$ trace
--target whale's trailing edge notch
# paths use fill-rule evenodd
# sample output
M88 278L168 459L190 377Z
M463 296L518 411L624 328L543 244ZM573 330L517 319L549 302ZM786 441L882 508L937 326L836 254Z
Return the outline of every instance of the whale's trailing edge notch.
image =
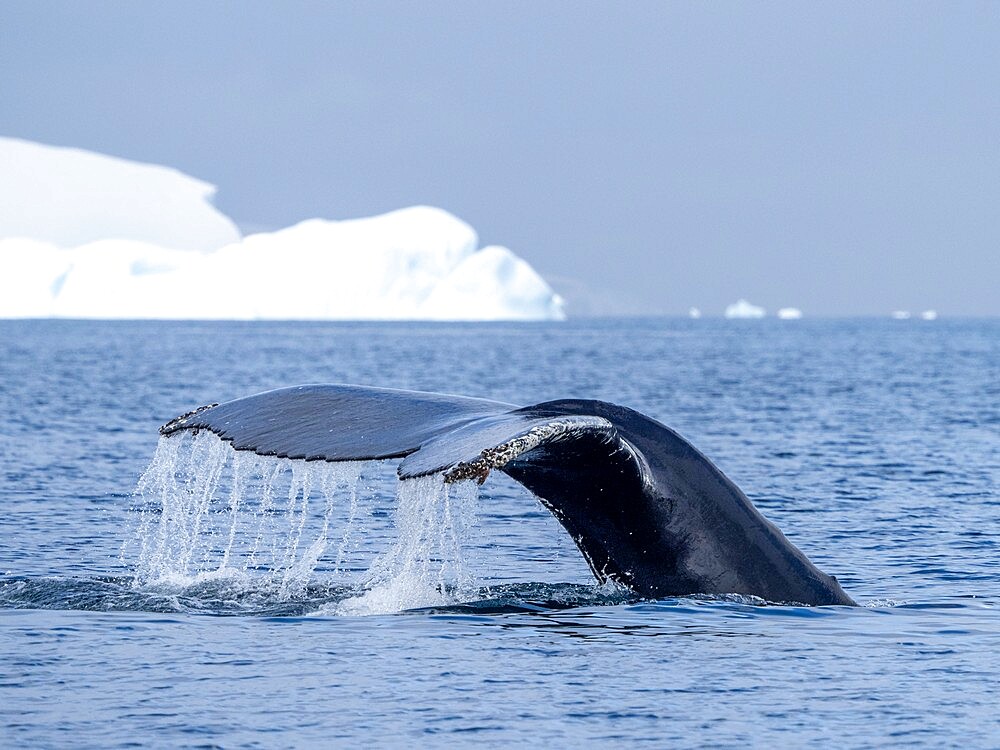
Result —
M599 581L614 580L647 597L743 593L774 602L793 602L811 605L855 604L834 579L820 571L768 521L713 463L669 427L630 409L598 400L561 400L521 408L483 399L347 385L310 385L274 390L217 405L206 406L170 421L160 429L165 437L182 430L210 430L237 449L290 459L338 461L400 459L398 473L401 479L442 472L447 481L484 480L492 469L503 471L532 491L573 537Z

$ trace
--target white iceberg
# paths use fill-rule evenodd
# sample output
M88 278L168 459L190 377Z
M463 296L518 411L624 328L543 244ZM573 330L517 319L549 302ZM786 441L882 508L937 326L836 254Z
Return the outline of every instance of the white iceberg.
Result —
M931 309L930 310L926 310L921 313L921 317L923 320L932 321L937 319L938 314L935 310Z
M205 200L210 194L202 190L200 204L192 199L196 187L206 185L171 170L139 164L129 174L104 166L101 155L84 154L102 184L112 184L111 174L134 186L136 195L155 196L160 188L169 193L160 170L177 178L166 203L192 213L190 222L168 211L171 221L205 229L200 245L192 236L182 241L146 222L147 234L118 231L113 212L100 213L106 195L117 194L111 188L94 197L90 225L71 212L54 215L51 223L60 231L48 234L27 224L12 237L8 225L0 224L0 317L61 317L94 318L383 320L391 319L458 320L564 319L563 301L529 265L506 248L495 246L478 249L478 235L469 225L441 209L419 205L370 218L336 221L313 219L282 230L240 238L234 227L228 235L208 220L215 211ZM42 147L38 167L54 183L59 183L58 161ZM13 194L5 173L0 172L0 195ZM71 152L70 163L78 165L81 152ZM136 209L154 215L155 206ZM137 225L122 221L120 226L134 229ZM20 236L30 229L41 236Z
M777 313L777 318L787 320L800 319L804 316L800 309L792 307L786 307L778 310Z
M19 237L40 240L61 247L73 247L104 239L136 240L178 249L209 251L240 240L240 233L234 222L211 205L216 187L165 166L140 163L78 149L50 146L12 138L0 138L0 238Z
M905 320L910 319L911 315L909 311L901 310L896 310L891 313L891 318L898 320Z
M764 308L756 306L744 299L739 299L737 302L726 307L724 315L728 319L757 319L765 317L766 311Z
M689 317L693 319L699 319L702 317L702 313L700 309L696 307L691 307L688 312Z

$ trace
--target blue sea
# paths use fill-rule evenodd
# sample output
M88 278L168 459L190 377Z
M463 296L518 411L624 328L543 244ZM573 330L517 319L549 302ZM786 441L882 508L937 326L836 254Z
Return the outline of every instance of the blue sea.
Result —
M648 745L654 747L999 747L1000 737L1000 320L706 320L639 319L527 324L308 323L0 321L0 747L260 747ZM568 535L529 493L496 473L476 492L456 492L444 518L436 487L412 498L398 488L389 463L309 469L247 463L209 436L188 439L181 458L158 447L158 425L195 407L282 386L327 381L473 395L523 405L561 397L597 398L633 407L675 428L713 460L789 538L862 605L856 608L771 605L738 597L646 599L595 582ZM161 482L185 460L192 488L213 485L203 504L165 522L175 489ZM437 570L404 553L416 527L441 530ZM376 597L366 585L379 563L414 559L426 565L414 575L385 575Z

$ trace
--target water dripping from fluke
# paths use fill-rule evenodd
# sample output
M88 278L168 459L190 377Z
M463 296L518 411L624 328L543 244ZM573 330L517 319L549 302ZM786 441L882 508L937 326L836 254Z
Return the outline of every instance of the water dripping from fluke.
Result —
M211 598L230 610L244 600L257 612L271 604L280 609L310 602L315 613L346 615L381 614L476 600L481 587L466 562L465 550L475 524L478 487L473 481L446 483L440 474L398 481L394 463L378 461L333 462L289 460L238 451L209 431L185 432L160 439L152 461L137 483L132 526L122 547L121 558L134 572L133 588L147 594ZM395 504L384 502L395 490Z
M365 582L357 595L325 608L326 612L336 614L383 614L401 610L447 605L478 597L479 585L469 572L464 560L462 546L475 520L475 504L479 488L474 482L446 483L440 474L400 481L397 497L396 520L397 540L373 561L365 577Z

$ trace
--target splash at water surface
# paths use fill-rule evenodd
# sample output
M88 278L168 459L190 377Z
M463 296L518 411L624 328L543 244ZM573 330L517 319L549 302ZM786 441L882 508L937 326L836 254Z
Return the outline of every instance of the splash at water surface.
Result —
M281 603L303 597L311 585L344 592L321 608L323 612L341 614L385 613L426 606L444 606L476 598L481 585L467 563L465 551L475 527L478 487L474 482L446 483L440 474L396 482L392 462L302 462L238 451L207 430L161 438L152 461L137 484L134 528L122 547L122 559L129 563L134 557L135 587L154 592L177 592L224 580L230 588L254 589ZM385 505L386 487L395 484L395 503ZM372 534L386 538L383 547L366 543Z

